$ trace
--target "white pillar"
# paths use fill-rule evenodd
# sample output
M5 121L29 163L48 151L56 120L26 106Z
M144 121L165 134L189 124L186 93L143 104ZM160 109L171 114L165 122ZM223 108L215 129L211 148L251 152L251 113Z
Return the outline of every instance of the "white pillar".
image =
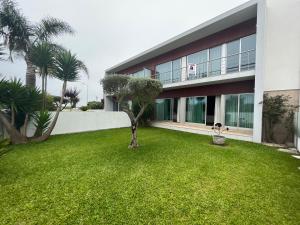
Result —
M255 79L254 102L254 110L253 133L253 141L261 144L262 138L262 120L263 106L262 101L263 103L264 85L265 62L264 52L265 44L265 22L266 10L265 1L259 1L257 8L257 22L256 45L256 58Z
M185 97L181 97L180 100L179 109L178 113L179 111L179 121L180 123L184 123L185 122L186 114L186 99Z
M214 120L214 124L216 123L220 123L221 121L221 96L216 96L215 99L215 105Z
M221 95L220 100L220 120L219 122L223 125L225 126L225 95Z
M183 58L182 56L181 63L182 70L181 73L181 81L183 81L187 80L187 58L185 55Z

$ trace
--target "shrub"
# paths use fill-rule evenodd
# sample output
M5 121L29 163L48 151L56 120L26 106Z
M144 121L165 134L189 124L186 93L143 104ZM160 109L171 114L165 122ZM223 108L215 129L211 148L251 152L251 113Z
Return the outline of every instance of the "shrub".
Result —
M104 107L103 103L101 102L96 101L92 101L87 103L87 107L90 109L103 109Z
M42 111L38 113L36 113L33 115L34 121L34 125L36 128L36 130L34 136L37 137L43 135L43 134L49 126L51 122L52 116L51 118L51 114L47 111Z
M82 111L87 111L88 109L88 107L86 106L81 106L80 109Z
M140 126L149 126L150 120L151 120L154 113L154 103L152 103L148 105L145 110L141 117L139 118L138 122ZM132 108L134 115L137 115L141 109L141 108L137 102L135 100L132 104Z

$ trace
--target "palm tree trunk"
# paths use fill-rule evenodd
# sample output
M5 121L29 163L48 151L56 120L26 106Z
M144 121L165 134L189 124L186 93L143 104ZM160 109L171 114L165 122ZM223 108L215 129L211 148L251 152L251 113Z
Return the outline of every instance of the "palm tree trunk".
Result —
M0 111L0 120L4 126L10 137L10 142L11 140L12 144L23 144L28 142L28 140L25 135L24 137L10 122L9 122L4 113Z
M11 105L11 126L15 126L15 112L13 107Z
M47 106L47 74L45 74L45 85L44 89L45 93L44 100L44 107L46 110Z
M34 141L39 142L47 140L50 136L56 124L59 114L61 110L62 105L65 93L67 84L67 81L64 81L63 85L62 90L61 96L60 103L56 111L56 113L52 122L49 128L48 129L42 136L35 138L31 139Z
M45 74L44 76L43 71L41 75L42 79L42 111L46 110L45 109Z
M26 86L33 87L37 86L36 85L35 66L34 68L34 66L27 55L25 57L26 67L27 65L26 72Z

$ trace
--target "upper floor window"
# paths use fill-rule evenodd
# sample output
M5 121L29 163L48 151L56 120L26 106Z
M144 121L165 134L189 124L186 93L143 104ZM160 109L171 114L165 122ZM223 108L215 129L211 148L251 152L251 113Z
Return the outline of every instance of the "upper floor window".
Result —
M221 74L221 62L222 52L222 48L221 46L217 46L215 47L210 49L209 52L209 71L210 75L217 75Z
M256 36L255 34L242 38L241 41L241 70L247 70L254 69L255 67L255 61L256 53L255 55L256 43Z
M179 82L181 79L182 68L181 63L181 59L175 59L177 60L170 61L156 66L156 78L160 80L164 85L166 83Z
M201 51L187 56L187 60L188 66L193 65L195 65L195 69L194 71L188 70L188 77L189 79L193 79L207 76L208 58L208 49Z
M247 36L237 40L227 43L227 58L226 56L227 63L226 70L227 68L227 73L241 71L250 70L255 68L255 61L256 53L255 55L256 43L256 36L254 33L253 35Z
M132 74L133 77L144 78L150 78L151 76L151 70L144 68L145 69L136 72Z

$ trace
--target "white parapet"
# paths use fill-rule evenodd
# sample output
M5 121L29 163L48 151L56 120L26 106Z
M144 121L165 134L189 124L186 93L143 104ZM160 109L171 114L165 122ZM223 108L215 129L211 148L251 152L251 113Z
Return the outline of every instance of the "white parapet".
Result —
M76 133L81 132L92 131L108 129L116 128L129 127L130 125L130 121L126 113L122 112L109 112L101 110L95 110L89 111L84 112L78 111L66 111L60 112L58 120L54 129L51 135L58 134ZM32 122L28 126L27 132L28 136L32 136L34 134L35 128ZM54 111L52 114L54 118Z

